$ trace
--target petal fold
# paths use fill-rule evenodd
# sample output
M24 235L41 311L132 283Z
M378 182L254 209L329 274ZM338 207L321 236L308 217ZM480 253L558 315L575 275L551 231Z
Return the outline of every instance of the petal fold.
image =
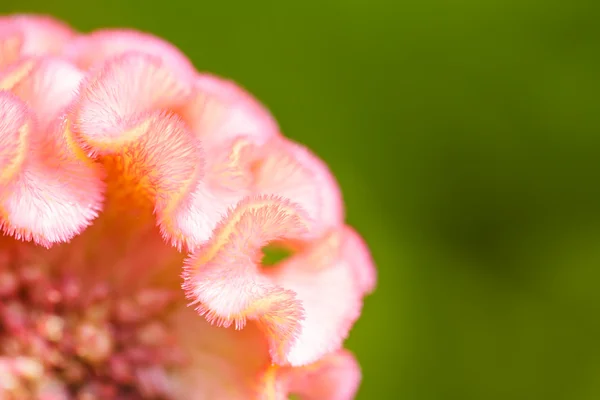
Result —
M76 129L81 133L84 143L93 150L102 152L131 141L141 131L135 128L153 111L166 110L180 105L187 97L190 89L186 82L179 79L167 68L158 57L130 52L122 55L104 64L96 73L92 73L83 85L75 112Z
M365 285L361 279L365 269L371 270L373 264L363 265L356 265L355 256L364 257L365 248L351 248L356 244L350 231L344 227L331 231L318 240L306 244L297 254L282 262L279 267L271 270L269 276L272 282L294 292L305 310L305 317L300 321L301 329L297 339L289 348L286 357L288 363L295 366L312 363L325 354L338 350L342 345L353 325L361 314Z
M210 241L198 248L186 262L184 274L184 289L199 313L212 323L227 327L233 324L239 329L243 328L248 320L256 321L265 333L269 341L271 355L276 362L285 363L285 355L299 333L300 322L304 316L304 310L293 292L271 282L259 269L261 249L271 241L303 238L307 233L307 218L299 208L288 201L272 196L258 196L241 201L217 227Z
M271 365L262 372L257 392L259 400L288 400L290 395L297 396L303 400L350 400L354 399L361 380L361 373L359 365L353 355L344 349L328 354L312 364L298 367L283 367L275 365Z
M70 145L69 140L71 136L68 120L61 119L44 131L37 126L32 112L22 102L19 107L20 111L26 110L28 119L24 126L29 126L29 141L30 149L26 155L20 171L9 180L3 190L0 207L2 211L2 230L7 234L26 241L32 240L47 247L54 243L68 241L90 224L97 215L101 205L104 188L97 169Z

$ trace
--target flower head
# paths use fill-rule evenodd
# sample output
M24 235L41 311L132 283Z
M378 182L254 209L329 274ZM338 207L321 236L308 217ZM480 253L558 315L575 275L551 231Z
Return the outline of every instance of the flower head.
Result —
M0 17L0 230L0 397L54 399L136 398L173 399L286 399L291 392L307 399L352 399L358 386L361 373L353 356L341 347L361 311L363 297L375 288L375 271L367 248L358 234L344 223L343 203L338 185L324 163L304 147L282 136L272 115L249 94L230 81L197 71L174 46L148 34L126 30L102 30L82 35L53 19L28 15ZM263 260L264 250L277 245L290 255L269 267Z

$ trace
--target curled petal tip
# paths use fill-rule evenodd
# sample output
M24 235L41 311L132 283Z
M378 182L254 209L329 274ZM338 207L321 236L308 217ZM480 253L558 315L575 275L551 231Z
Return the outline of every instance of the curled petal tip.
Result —
M299 325L304 316L304 311L294 292L274 284L262 275L260 269L261 248L274 240L303 238L307 233L306 215L293 203L275 196L258 196L245 199L231 210L215 230L210 240L195 251L186 262L183 287L188 297L195 306L200 314L205 316L210 322L225 326L234 324L238 328L243 328L247 319L255 320L265 333L270 342L270 350L273 358L284 364L287 351L299 333Z

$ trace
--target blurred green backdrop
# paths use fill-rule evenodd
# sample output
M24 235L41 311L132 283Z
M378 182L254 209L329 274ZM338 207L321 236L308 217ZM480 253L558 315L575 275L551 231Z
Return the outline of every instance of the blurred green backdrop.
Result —
M348 209L348 220L367 238L379 268L379 290L366 301L365 310L347 343L363 364L364 379L358 399L545 399L590 400L600 398L600 165L600 11L599 1L473 0L313 0L297 1L86 0L2 0L0 12L30 11L52 14L85 31L108 26L127 26L149 31L173 42L193 60L197 68L230 77L248 88L273 110L287 135L309 145L328 162L343 187Z

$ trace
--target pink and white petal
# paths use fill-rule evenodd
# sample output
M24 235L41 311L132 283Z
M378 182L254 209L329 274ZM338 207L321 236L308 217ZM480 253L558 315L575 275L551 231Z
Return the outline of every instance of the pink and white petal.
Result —
M240 136L250 137L252 142L260 144L271 138L279 135L279 129L277 123L266 108L242 88L231 81L207 74L201 74L195 81L194 93L190 102L179 111L191 127L193 132L205 143L207 147L233 139Z
M320 208L318 216L320 223L324 226L329 227L334 227L342 224L345 218L345 213L341 189L337 181L324 161L303 145L293 142L289 142L289 150L300 164L313 174L313 184L317 189L320 199Z
M45 57L36 62L32 70L13 87L12 91L25 101L35 113L39 128L43 130L47 128L50 123L56 120L64 109L73 102L80 84L84 77L85 73L70 63L61 59L53 57Z
M20 240L33 241L46 247L59 242L66 242L81 232L96 218L101 207L104 189L99 170L73 146L68 120L62 119L49 128L47 132L32 132L35 139L31 142L35 145L31 150L20 174L11 182L10 189L6 192L1 205L3 214L2 228L4 232Z
M184 289L188 297L196 307L197 311L212 323L227 327L233 324L239 329L243 328L248 320L256 321L268 338L271 356L276 362L283 363L288 350L297 337L304 310L293 292L272 283L259 269L262 248L270 242L285 239L304 239L307 232L306 217L302 211L290 202L273 196L260 196L246 199L238 204L217 227L210 241L198 248L186 262L184 273Z
M344 216L341 192L337 183L324 163L304 147L285 138L281 137L273 139L260 147L254 146L253 154L246 160L248 172L253 177L252 192L256 194L275 194L282 197L291 199L299 204L310 216L314 223L311 229L317 234L322 234L328 229L339 225L343 223Z
M105 29L95 31L88 35L83 35L73 40L65 50L66 57L72 60L81 68L88 69L95 67L109 59L134 51L158 58L181 79L185 80L192 79L195 75L195 69L186 56L173 45L151 34L127 29Z
M51 54L58 54L66 43L73 37L74 33L70 27L59 21L47 16L28 14L15 15L0 17L0 36L9 37L18 37L19 44L19 57Z
M196 248L202 243L209 240L218 223L225 217L229 209L240 201L247 193L243 191L234 191L222 190L217 186L213 187L207 182L200 180L189 195L184 198L168 215L164 214L159 222L164 237L169 239L172 245L180 249L184 246L188 251Z
M5 91L0 91L0 188L5 189L10 182L12 178L20 172L28 152L29 146L29 137L33 123L29 111L24 103L14 95ZM0 193L0 199L3 199L3 190Z
M76 129L85 135L85 141L94 147L113 146L121 141L127 141L131 139L125 133L131 130L151 112L164 109L177 108L186 100L190 90L186 81L180 79L157 57L140 53L128 52L108 62L97 71L93 72L82 85L81 94L75 107L75 115Z
M270 362L268 354L268 345L261 331L251 324L241 331L230 328L217 327L198 317L194 310L188 308L178 310L173 316L172 325L179 342L188 354L190 363L187 367L173 376L175 393L174 398L185 400L212 400L216 399L239 400L251 400L260 398L258 391L262 372Z
M355 398L361 379L361 373L359 365L353 355L344 349L339 351L325 356L315 363L303 367L291 368L282 373L282 378L287 384L287 389L288 393L298 395L303 400L351 400Z
M302 330L286 355L286 361L293 366L305 365L316 361L325 354L338 350L342 345L355 321L360 317L363 294L349 254L344 251L346 238L343 231L337 230L328 234L318 241L310 244L300 252L286 260L277 268L272 270L270 277L275 284L293 291L305 310L305 318L300 322Z

